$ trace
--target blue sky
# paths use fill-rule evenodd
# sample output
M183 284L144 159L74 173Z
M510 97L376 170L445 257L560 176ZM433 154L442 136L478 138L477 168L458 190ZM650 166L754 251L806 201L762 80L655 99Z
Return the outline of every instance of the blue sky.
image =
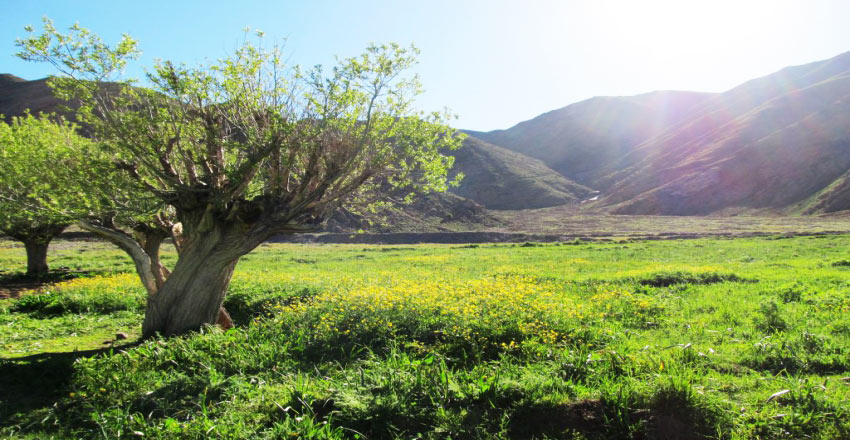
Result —
M787 66L828 58L850 49L850 1L677 0L567 1L434 0L290 1L255 0L231 1L160 0L136 1L1 1L9 3L0 19L0 71L33 80L52 73L49 67L16 60L14 42L27 24L38 25L45 14L61 29L77 22L115 43L123 32L137 38L144 53L138 67L127 72L136 75L155 58L194 63L222 56L237 46L246 26L262 30L273 40L285 39L292 62L303 65L332 64L335 56L354 56L371 42L414 43L423 51L417 68L427 91L418 101L423 111L449 108L459 116L457 127L479 130L505 128L550 110L597 95L631 95L662 89L718 92Z

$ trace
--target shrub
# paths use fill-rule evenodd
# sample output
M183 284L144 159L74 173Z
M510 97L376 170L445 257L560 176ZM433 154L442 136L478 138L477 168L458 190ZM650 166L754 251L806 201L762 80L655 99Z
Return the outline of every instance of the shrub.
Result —
M638 284L655 287L667 287L680 284L696 284L703 285L727 282L753 282L753 280L743 278L733 273L705 272L693 272L674 271L670 272L660 272L652 274L648 277L637 280Z
M756 328L766 333L774 333L787 330L788 324L783 315L782 310L778 304L773 299L767 302L762 304L759 309L759 314L755 319L755 324Z

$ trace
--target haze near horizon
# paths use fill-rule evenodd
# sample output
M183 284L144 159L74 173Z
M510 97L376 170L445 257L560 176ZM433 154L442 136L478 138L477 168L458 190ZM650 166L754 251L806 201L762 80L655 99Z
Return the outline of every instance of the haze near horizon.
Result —
M294 65L332 64L334 57L356 56L370 42L395 42L415 45L423 51L417 69L427 90L418 102L423 111L449 108L460 117L454 124L461 128L484 131L508 127L537 115L593 96L631 95L660 90L724 91L746 80L766 75L783 67L826 59L850 49L850 30L842 22L850 10L850 4L838 1L720 1L710 2L654 1L541 2L468 1L458 4L442 0L419 4L385 1L347 2L326 1L281 3L270 0L257 0L240 3L150 1L144 5L95 1L83 5L54 1L14 5L0 19L0 55L4 72L34 80L52 73L50 68L15 59L14 39L24 35L24 25L39 25L42 16L48 16L63 30L76 21L114 43L124 32L139 40L145 56L127 73L136 76L157 57L191 64L220 57L238 45L245 27L263 30L271 42L286 39L286 49Z

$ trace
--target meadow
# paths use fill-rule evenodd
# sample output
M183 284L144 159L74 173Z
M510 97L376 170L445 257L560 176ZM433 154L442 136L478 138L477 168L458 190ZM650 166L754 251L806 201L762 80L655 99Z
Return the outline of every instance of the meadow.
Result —
M650 241L623 239L601 242L389 246L265 244L241 260L225 303L238 326L228 331L212 328L184 337L138 342L145 294L126 256L105 243L61 240L54 244L50 263L77 276L0 303L0 435L24 438L348 438L371 439L405 438L728 439L847 439L850 433L850 234ZM23 270L24 249L4 240L0 245L0 266L4 282Z

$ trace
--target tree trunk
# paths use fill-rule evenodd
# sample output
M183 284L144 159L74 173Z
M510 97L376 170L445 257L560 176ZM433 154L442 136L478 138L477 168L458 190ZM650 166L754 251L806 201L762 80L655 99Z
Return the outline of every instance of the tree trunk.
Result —
M157 294L149 297L143 327L143 338L152 337L158 333L164 336L175 335L198 329L207 324L217 324L221 319L223 328L230 325L229 315L221 308L227 289L238 259L222 258L222 255L211 254L203 255L197 252L183 253L180 257L173 271Z
M172 274L162 263L159 256L162 243L168 234L160 230L142 227L135 228L132 236L111 225L99 225L84 221L79 224L84 229L92 232L108 240L122 249L131 257L135 264L137 273L148 292L146 316L143 326L143 337L147 338L159 333L166 335L173 335L200 328L204 324L217 324L226 330L234 326L227 311L221 306L233 269L226 264L207 266L212 260L209 254L216 247L212 245L218 242L217 235L212 234L199 241L193 252L186 253L182 252L183 246L179 247L178 262L175 268L179 276L172 281ZM200 291L211 288L212 293L200 293L212 296L213 302L218 301L213 320L206 319L206 312L195 311L191 302L185 306L174 306L182 296L181 291ZM173 318L178 322L185 320L191 324L184 326L166 323ZM195 286L192 273L203 272ZM200 312L199 316L189 317L184 315ZM217 274L207 269L216 268ZM234 258L231 265L235 267L236 262Z
M150 261L150 274L154 279L157 290L161 288L170 273L166 267L162 263L160 259L160 249L163 242L168 236L166 232L156 229L149 229L146 231L135 231L136 238ZM157 292L149 292L151 295Z
M61 233L67 225L63 224L43 224L39 225L23 224L14 224L2 230L2 232L19 241L24 243L27 255L27 269L26 276L33 278L37 278L45 276L48 272L47 255L48 247L53 238Z
M51 239L38 238L33 240L25 240L24 243L27 255L27 269L26 276L32 278L38 278L46 276L48 273L47 254L49 244Z

